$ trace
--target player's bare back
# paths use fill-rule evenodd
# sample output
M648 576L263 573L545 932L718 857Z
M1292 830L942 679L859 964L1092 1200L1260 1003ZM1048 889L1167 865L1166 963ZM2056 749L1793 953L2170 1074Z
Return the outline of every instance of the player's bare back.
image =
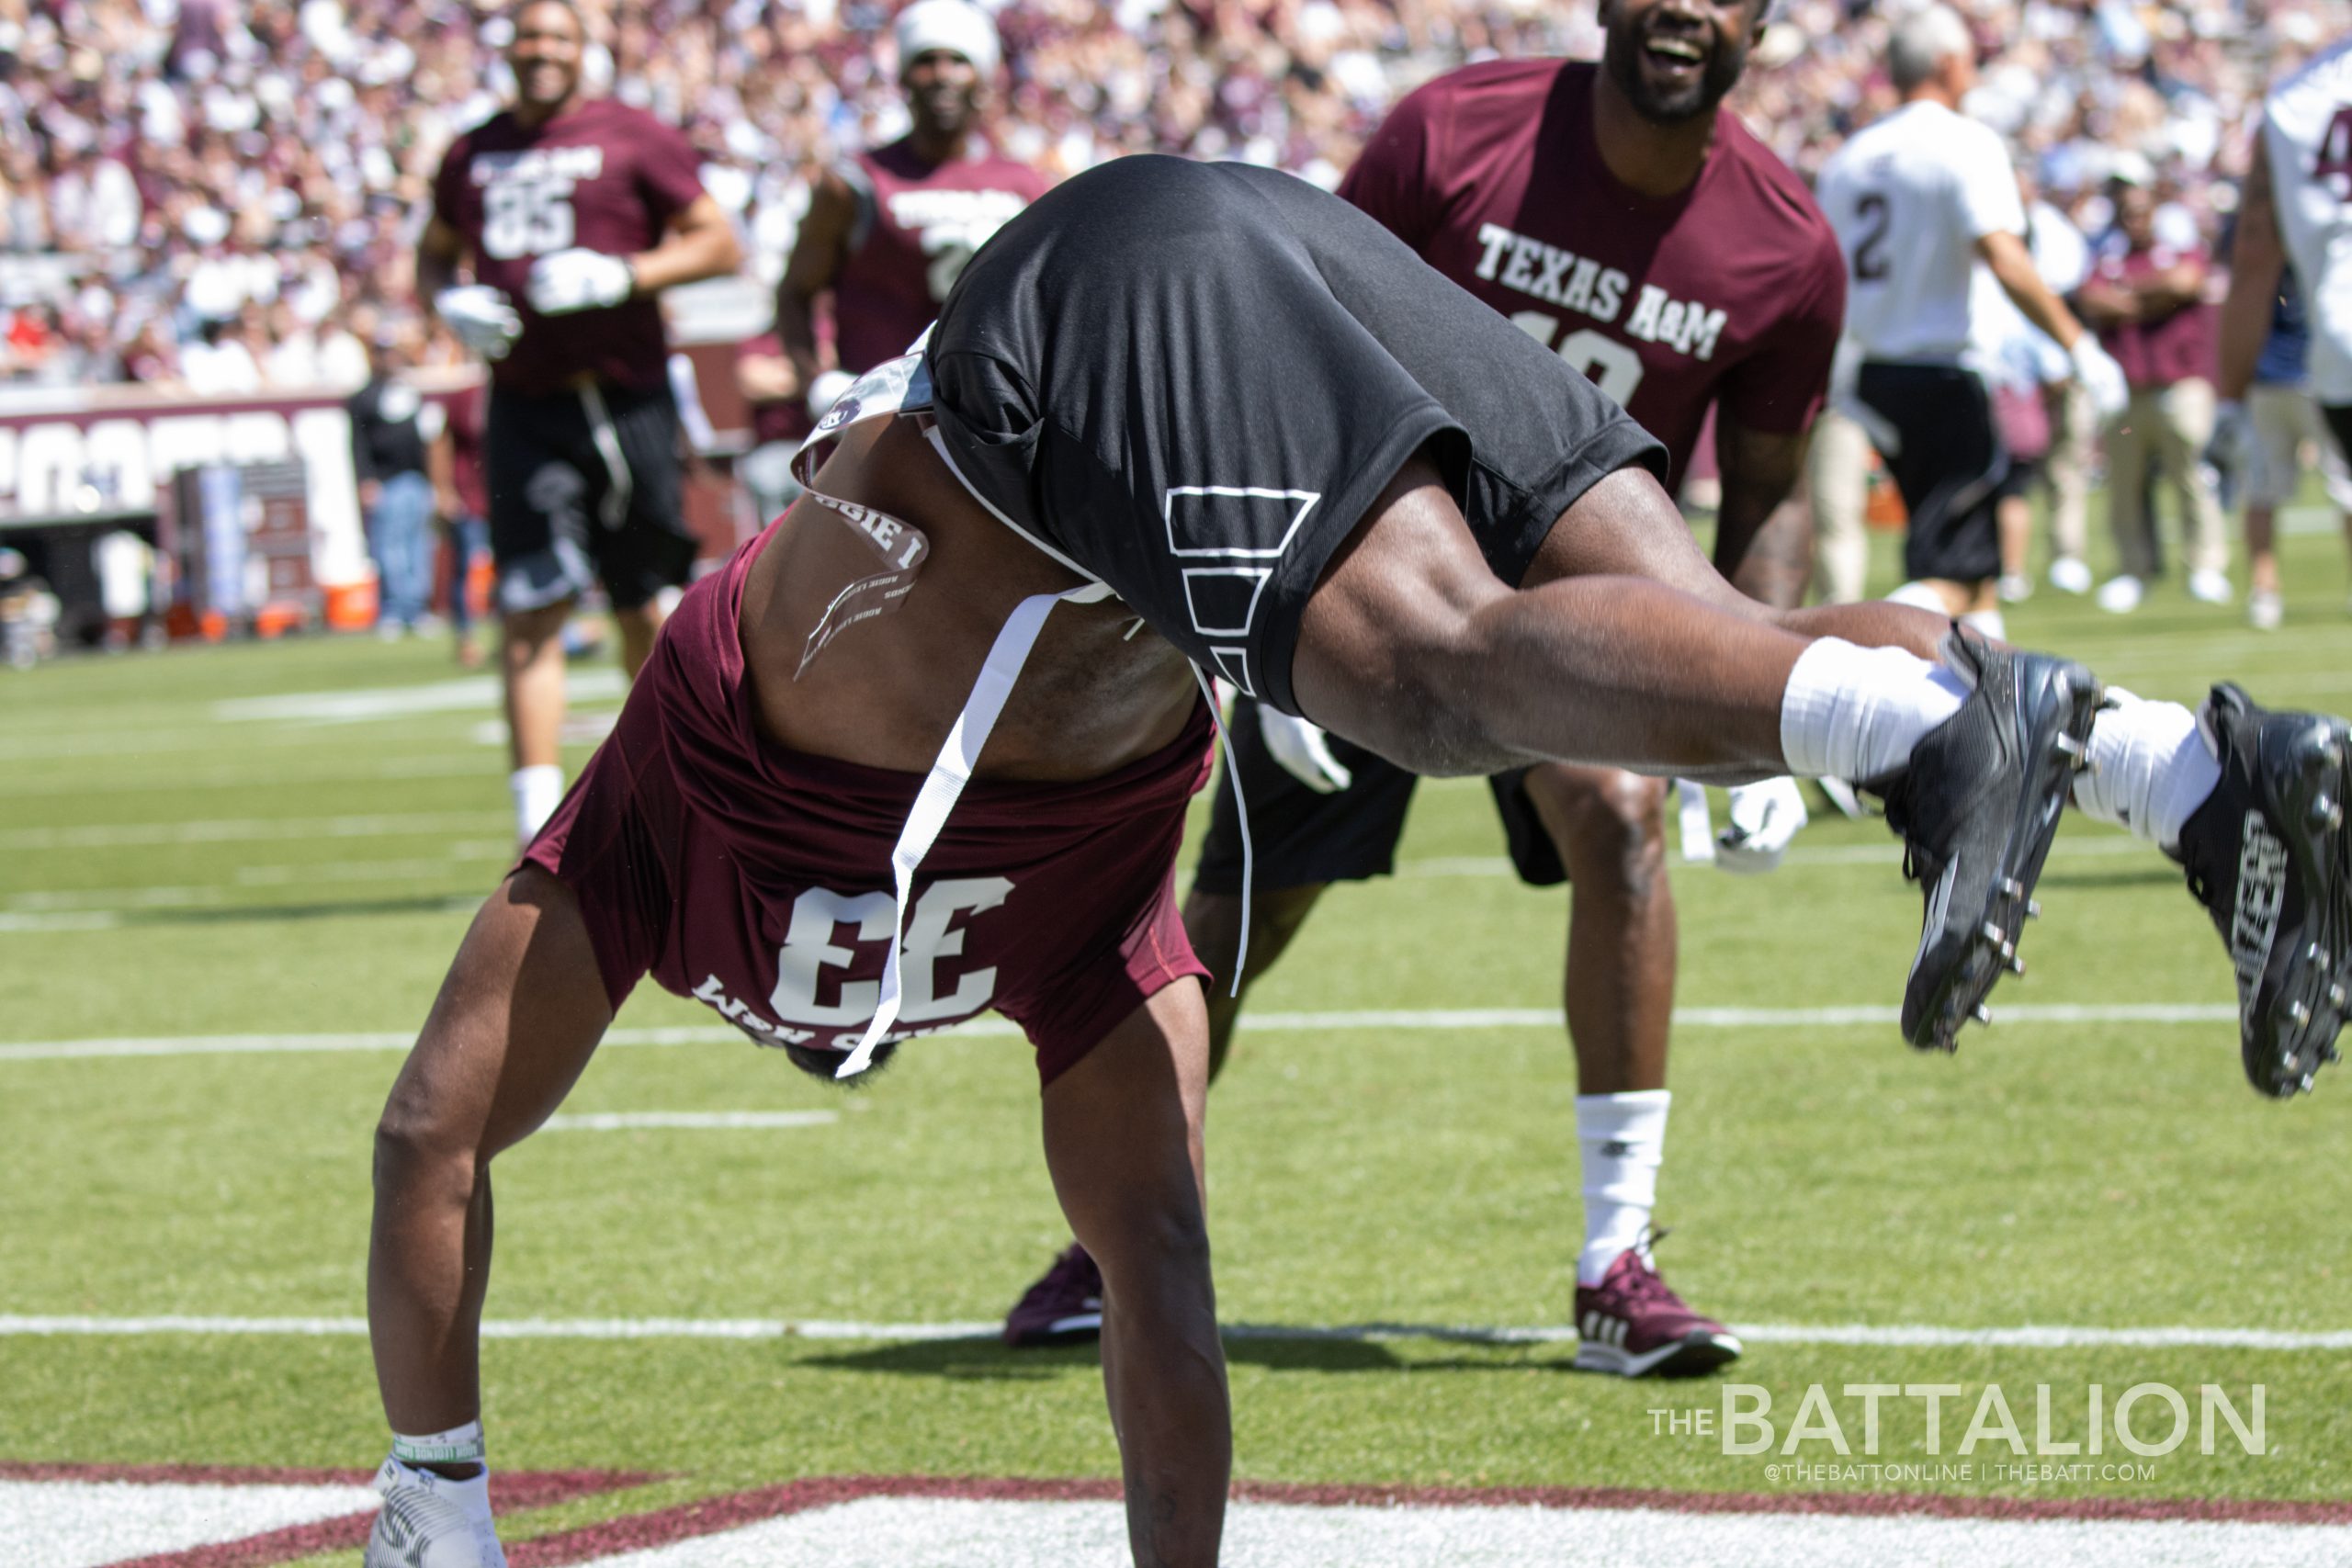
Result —
M1023 598L1076 588L1082 581L986 513L933 452L913 418L900 415L850 428L814 478L826 494L887 513L922 531L931 548L899 610L847 627L802 669L803 647L836 594L876 569L873 549L842 515L809 495L796 502L748 572L740 623L747 669L766 737L795 751L921 774L931 768L999 631ZM1095 778L1148 755L1176 739L1199 696L1184 657L1114 600L1059 606L1048 621L982 754L978 776L1047 782Z

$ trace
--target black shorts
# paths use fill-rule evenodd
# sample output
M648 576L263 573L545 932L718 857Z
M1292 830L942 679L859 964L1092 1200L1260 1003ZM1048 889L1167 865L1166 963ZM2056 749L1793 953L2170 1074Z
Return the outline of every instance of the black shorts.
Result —
M1909 514L1904 564L1907 579L1973 582L1998 577L2000 560L1995 513L2009 462L1994 423L1990 400L1981 377L1961 367L1863 362L1859 370L1856 397L1875 418L1864 422L1894 477Z
M2352 464L2352 406L2339 405L2323 405L2321 411L2330 432L2337 446L2338 453L2348 464Z
M537 610L575 597L601 581L615 609L633 610L688 579L697 547L684 521L678 415L667 387L640 393L605 385L539 398L492 389L488 400L484 448L492 549L497 570L497 606L509 614Z
M1327 562L1408 457L1427 447L1454 495L1488 565L1504 582L1518 583L1559 514L1603 476L1631 465L1663 473L1663 448L1582 375L1433 269L1376 221L1342 200L1288 175L1246 165L1142 155L1112 161L1062 184L1006 224L963 271L929 340L925 362L941 441L958 474L1005 523L1113 589L1138 615L1200 665L1288 713L1299 616Z
M1349 789L1326 795L1310 789L1277 762L1264 745L1254 705L1246 697L1237 699L1229 724L1231 744L1249 809L1255 890L1272 891L1390 874L1418 776L1335 735L1329 738L1333 756L1351 773ZM1514 868L1532 886L1555 886L1567 881L1566 871L1523 787L1524 769L1489 779ZM1239 827L1230 779L1215 784L1211 822L1195 867L1194 886L1204 892L1232 896L1242 891L1243 862Z

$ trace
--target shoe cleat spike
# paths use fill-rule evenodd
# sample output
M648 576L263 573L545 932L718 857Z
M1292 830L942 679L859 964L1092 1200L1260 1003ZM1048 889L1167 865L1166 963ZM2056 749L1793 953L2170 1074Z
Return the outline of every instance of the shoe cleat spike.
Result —
M2321 1059L2324 1064L2333 1065L2340 1060L2340 1053L2336 1045L2332 1043L2322 1048Z
M2347 994L2344 985L2333 983L2329 987L2327 994L2330 1006L2341 1013L2347 1008Z
M1997 923L1987 920L1981 929L1983 935L1987 942L1996 946L2007 946L2007 933Z
M1979 1002L1973 1010L1973 1019L1980 1024L1990 1026L1993 1021L1993 1014L1987 1005Z
M2020 977L2024 976L2028 971L2025 962L2020 958L2013 955L2008 958L2008 966L2011 973Z
M2021 882L2014 878L2005 878L2000 885L1999 891L2004 897L2016 898L2024 897L2027 890Z
M2000 951L2001 956L2005 963L2014 962L2016 955L2016 943L2005 940L2000 945Z
M2030 919L2039 919L2042 912L2041 907L2038 900L2029 899L2026 906L2026 918Z
M2062 753L2079 761L2087 756L2087 749L2085 743L2065 733L2062 732L2054 738L2055 748Z
M2307 812L2307 824L2315 830L2331 830L2341 826L2344 815L2342 806L2324 793L2314 796Z
M2314 1075L2307 1073L2301 1076L2299 1088L2301 1094L2309 1095L2313 1092L2314 1083Z

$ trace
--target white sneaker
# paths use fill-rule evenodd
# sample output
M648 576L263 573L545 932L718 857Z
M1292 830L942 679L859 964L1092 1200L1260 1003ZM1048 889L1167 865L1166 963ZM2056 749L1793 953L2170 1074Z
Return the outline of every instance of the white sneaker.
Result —
M2258 590L2250 593L2247 602L2247 615L2250 626L2256 630L2269 631L2278 629L2283 618L2283 603L2280 593Z
M2108 581L2098 588L2096 598L2098 608L2112 614L2128 614L2136 611L2144 597L2144 585L2136 576L2120 575Z
M2086 562L2078 558L2060 557L2052 561L2048 575L2051 585L2062 592L2076 595L2086 593L2092 589L2094 580L2092 572Z
M2030 599L2033 591L2030 579L2022 573L2009 573L2000 576L1996 585L1997 595L2003 603L2021 603Z
M2194 571L2188 576L2188 588L2190 596L2199 602L2211 604L2225 604L2233 602L2234 592L2226 572L2209 570Z

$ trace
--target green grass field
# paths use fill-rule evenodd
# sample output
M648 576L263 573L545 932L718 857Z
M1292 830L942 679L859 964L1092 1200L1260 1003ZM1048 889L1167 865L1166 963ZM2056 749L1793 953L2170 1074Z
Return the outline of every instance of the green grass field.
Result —
M1896 1005L1919 914L1883 825L1816 818L1779 875L1747 882L1678 863L1683 1009L1783 1010L1781 1020L1694 1022L1677 1033L1662 1268L1693 1303L1740 1325L2340 1331L2351 1261L2341 1201L2352 1078L2289 1105L2258 1100L2239 1075L2227 960L2168 863L2106 830L2070 821L2043 882L2029 978L1996 992L1994 1009L2075 1004L2092 1021L2019 1021L1969 1033L1956 1059L1915 1057L1888 1023L1789 1021L1790 1012ZM413 689L458 679L443 646L345 638L85 660L0 678L0 1043L413 1032L471 911L507 858L503 758L477 694L364 719L241 699ZM602 1052L567 1111L839 1110L833 1123L786 1130L548 1132L502 1158L492 1319L813 1319L930 1325L996 1318L1063 1239L1037 1148L1035 1079L1025 1044L998 1034L921 1042L871 1091L842 1096L712 1026L704 1008L641 991L618 1026L701 1030L696 1042ZM1211 1115L1212 1210L1222 1315L1236 1325L1564 1325L1578 1222L1570 1055L1556 1026L1246 1030ZM360 1317L370 1134L400 1047L92 1055L0 1052L0 1314L90 1319ZM1007 1353L988 1339L518 1338L486 1348L487 1421L502 1469L641 1468L667 1480L507 1519L507 1540L800 1475L866 1472L1057 1477L1117 1473L1091 1351ZM1231 1338L1238 1475L1270 1482L1780 1490L1766 1460L1653 1431L1652 1410L1714 1408L1717 1382L1629 1383L1570 1371L1574 1345L1408 1335ZM0 1332L0 1461L368 1467L385 1443L364 1340L347 1334L33 1333ZM2034 1385L2051 1384L2058 1437L2080 1436L2086 1384L2267 1392L2267 1453L2182 1447L2133 1482L2053 1480L2037 1494L2317 1501L2352 1496L2352 1368L2341 1348L1838 1345L1796 1336L1755 1343L1723 1380L1765 1387L1781 1433L1808 1385L1947 1383L1946 1456L1988 1382L2001 1383L2030 1435ZM1252 1003L1267 1012L1552 1007L1567 902L1510 879L1482 785L1425 787L1394 880L1340 889ZM2275 703L2352 709L2352 637L2341 544L2319 533L2288 537L2289 626L2267 637L2166 585L2123 621L2044 591L2010 615L2016 640L2069 650L2142 695L2193 701L2222 673ZM1917 1402L1888 1405L1880 1459L1927 1458ZM2101 1010L2155 1003L2209 1009L2200 1021L2120 1022Z

